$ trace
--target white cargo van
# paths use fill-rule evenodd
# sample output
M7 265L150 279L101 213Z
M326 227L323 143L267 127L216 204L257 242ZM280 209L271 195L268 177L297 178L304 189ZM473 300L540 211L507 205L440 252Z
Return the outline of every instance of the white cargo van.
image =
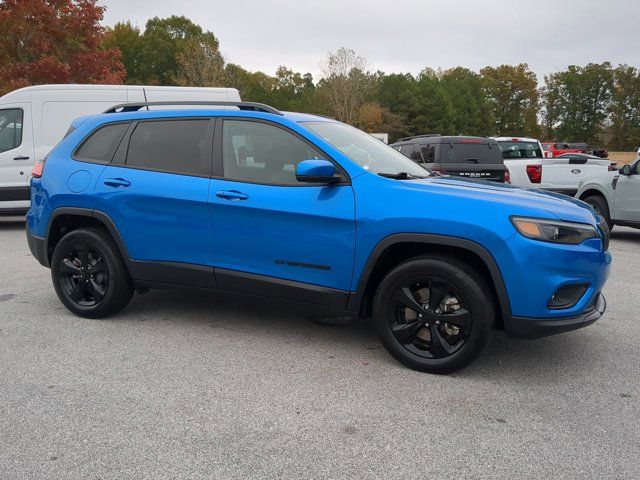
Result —
M29 207L28 185L33 164L36 159L41 159L62 139L72 120L80 116L99 113L117 104L135 102L182 101L241 101L237 89L227 88L167 87L155 86L95 85L65 85L44 85L22 88L0 97L0 214L24 213Z

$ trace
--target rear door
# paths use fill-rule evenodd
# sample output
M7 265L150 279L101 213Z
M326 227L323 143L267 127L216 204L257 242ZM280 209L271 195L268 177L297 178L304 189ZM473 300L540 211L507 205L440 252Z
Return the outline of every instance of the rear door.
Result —
M497 143L478 139L461 139L449 143L445 142L440 144L440 168L443 173L454 176L460 176L465 178L489 180L500 182L504 182L506 169Z
M210 182L213 121L208 118L170 118L133 122L119 147L111 164L103 170L95 189L96 209L105 213L111 218L124 241L132 264L134 278L144 280L209 287L213 286L212 252L208 208L208 195Z
M0 110L0 209L4 210L19 209L27 209L29 197L28 184L33 163L34 150L32 130L31 109L28 103L4 104Z

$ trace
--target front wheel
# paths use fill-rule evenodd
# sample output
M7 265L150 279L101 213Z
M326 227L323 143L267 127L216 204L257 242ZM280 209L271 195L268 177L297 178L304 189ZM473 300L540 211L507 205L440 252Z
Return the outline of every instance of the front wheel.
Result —
M596 212L605 220L610 231L612 230L614 225L610 217L610 213L607 201L603 196L597 195L592 195L584 199L585 202L592 206Z
M91 228L82 228L70 232L61 239L54 249L51 262L51 271L54 287L62 303L74 314L89 318L101 318L119 311L127 305L133 294L133 286L125 264L115 244L106 232Z
M426 256L410 260L393 269L382 281L378 288L374 302L374 321L380 340L391 355L406 366L416 370L433 373L449 373L465 367L479 355L488 341L491 326L495 320L493 296L482 278L471 266L452 257Z

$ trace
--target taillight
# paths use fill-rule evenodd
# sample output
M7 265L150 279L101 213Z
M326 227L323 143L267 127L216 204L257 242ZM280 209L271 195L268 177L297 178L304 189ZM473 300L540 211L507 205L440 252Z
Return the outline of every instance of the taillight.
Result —
M504 183L510 183L510 174L509 170L505 170L504 175Z
M33 167L31 172L32 178L41 178L43 173L45 162L45 160L36 160Z
M609 164L608 169L609 172L614 171L618 171L617 164L613 162Z
M526 165L526 171L527 175L531 183L537 184L541 183L542 169L542 165Z

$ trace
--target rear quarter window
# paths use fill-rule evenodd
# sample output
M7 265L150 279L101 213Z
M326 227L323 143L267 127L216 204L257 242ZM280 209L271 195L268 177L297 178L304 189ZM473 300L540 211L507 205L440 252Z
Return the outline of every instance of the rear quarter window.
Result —
M126 131L130 123L119 123L117 124L109 124L99 128L92 133L80 146L75 153L75 159L93 163L109 163L114 155L115 151Z

